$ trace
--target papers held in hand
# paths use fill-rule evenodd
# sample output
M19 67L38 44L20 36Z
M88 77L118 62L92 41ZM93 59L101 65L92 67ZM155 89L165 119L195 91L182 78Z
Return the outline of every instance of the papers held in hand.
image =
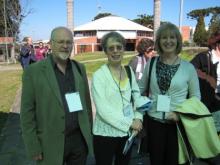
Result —
M137 110L140 112L145 112L150 110L152 106L152 102L149 102L145 104L140 107L137 107Z
M137 101L137 105L136 106L138 111L141 112L145 112L150 110L152 106L152 101L148 98L144 96L143 96Z
M134 130L131 135L126 142L123 150L123 153L125 156L131 147L135 138L135 137L137 134Z

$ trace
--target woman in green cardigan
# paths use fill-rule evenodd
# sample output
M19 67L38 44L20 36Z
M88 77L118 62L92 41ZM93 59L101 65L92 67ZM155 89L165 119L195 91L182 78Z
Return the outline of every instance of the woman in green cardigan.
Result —
M92 93L93 99L95 103L96 109L96 114L94 123L93 127L94 141L94 149L96 161L96 165L112 165L113 159L115 164L116 165L128 165L130 159L131 151L130 149L127 154L123 156L123 150L125 143L128 138L129 133L134 132L132 133L137 134L142 128L142 115L139 111L134 110L131 102L131 94L135 104L138 108L139 100L141 100L142 96L140 96L139 88L135 79L135 75L130 67L129 68L131 72L131 84L129 83L129 79L125 70L121 63L123 58L124 51L125 45L125 40L119 33L115 32L111 32L102 37L102 46L108 58L108 63L103 65L94 73L92 81Z

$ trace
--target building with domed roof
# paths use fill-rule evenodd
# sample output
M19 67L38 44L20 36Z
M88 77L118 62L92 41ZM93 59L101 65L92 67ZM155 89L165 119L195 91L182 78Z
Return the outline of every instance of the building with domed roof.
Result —
M107 16L87 23L74 28L74 42L75 48L74 46L75 54L76 54L84 52L88 52L101 51L102 49L100 45L101 39L106 33L113 31L115 31L121 34L126 40L126 51L134 51L136 46L136 45L141 38L148 38L153 39L153 30L122 17L116 16L110 15L112 16Z

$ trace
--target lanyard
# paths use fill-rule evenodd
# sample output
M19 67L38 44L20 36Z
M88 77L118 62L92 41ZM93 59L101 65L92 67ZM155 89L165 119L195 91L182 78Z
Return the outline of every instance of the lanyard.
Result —
M121 81L122 69L122 65L120 68L120 72L119 85L114 78L112 73L111 70L108 65L107 65L110 72L112 78L119 90L122 102L123 108L124 106L124 100L122 94L122 92L120 86Z

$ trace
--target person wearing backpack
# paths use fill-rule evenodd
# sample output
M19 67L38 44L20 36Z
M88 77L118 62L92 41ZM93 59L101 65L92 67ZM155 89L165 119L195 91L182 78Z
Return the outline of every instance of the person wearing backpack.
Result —
M128 76L125 69L122 65L122 61L125 47L125 40L123 36L116 32L110 32L103 36L101 41L103 50L107 56L108 60L107 64L102 65L93 75L92 80L92 84L91 89L92 95L96 108L96 113L93 127L94 141L94 148L96 163L96 165L110 165L114 162L115 165L128 165L130 160L131 152L131 147L126 154L123 154L123 150L126 142L130 134L137 134L142 128L142 114L134 109L132 105L131 98L132 97L135 105L137 107L147 102L141 95L136 81L135 76L131 68L129 67L131 75L131 80ZM145 101L140 101L143 99Z
M37 165L85 165L88 156L93 156L93 148L91 127L92 123L92 112L90 96L86 72L84 65L75 61L70 59L71 52L73 47L73 38L72 33L67 27L58 27L52 30L50 42L51 44L52 54L46 59L31 65L24 70L22 81L21 112L21 122L22 134L27 153L29 157L36 161Z

